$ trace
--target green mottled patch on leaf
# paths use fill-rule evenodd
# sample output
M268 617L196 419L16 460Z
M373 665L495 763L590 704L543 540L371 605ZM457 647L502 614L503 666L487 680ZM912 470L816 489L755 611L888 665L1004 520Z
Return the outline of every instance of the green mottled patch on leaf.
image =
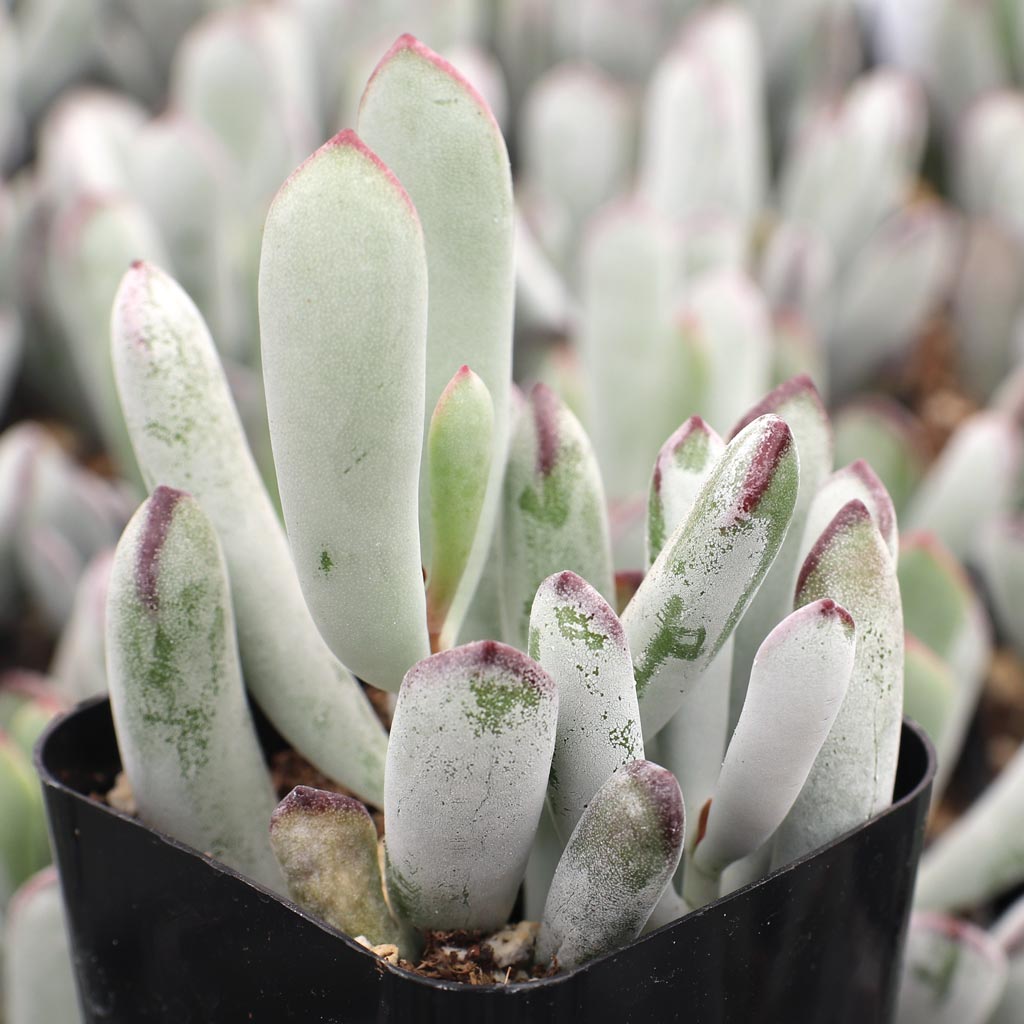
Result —
M570 492L560 484L557 473L541 478L540 491L533 487L526 487L520 494L518 501L519 508L528 515L550 527L557 529L563 527L568 519L570 511Z
M524 713L536 709L540 703L540 692L536 687L518 682L511 683L477 676L470 684L470 691L473 697L473 705L464 709L465 717L474 727L474 734L478 739L485 733L501 735L514 718L522 718Z
M319 568L322 573L326 575L330 573L334 566L333 560L327 550L325 549L321 551L319 562Z
M637 695L641 696L658 668L670 659L693 661L703 652L707 630L701 626L694 628L686 626L682 621L683 601L679 595L672 595L658 614L658 629L643 652L635 672Z
M680 469L697 473L704 469L707 464L710 454L711 436L705 429L692 431L688 435L683 443L676 447L672 454L673 464Z
M535 627L531 627L529 631L528 642L528 654L531 659L539 662L541 649L540 644L540 630Z
M605 634L591 628L592 617L568 605L560 605L555 608L555 615L557 620L559 631L563 637L571 642L582 641L590 651L603 650L607 639Z
M611 746L620 748L624 754L624 763L642 756L642 751L638 751L636 741L638 732L635 721L631 719L617 727L609 730L608 735Z
M936 1004L943 1004L948 996L953 984L960 958L960 948L955 942L950 942L944 952L941 962L933 966L918 964L914 965L912 969L914 974L934 995Z
M422 902L422 891L420 886L413 882L395 867L394 863L387 855L387 849L385 844L387 893L394 911L400 919L409 919L417 916Z
M663 504L659 495L652 484L649 495L648 506L648 520L647 527L649 548L653 559L664 546L666 539L666 527Z

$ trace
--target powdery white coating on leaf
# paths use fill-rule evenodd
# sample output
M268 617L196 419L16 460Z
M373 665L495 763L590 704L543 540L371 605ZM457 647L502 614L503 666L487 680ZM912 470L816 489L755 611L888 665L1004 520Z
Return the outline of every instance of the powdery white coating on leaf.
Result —
M773 866L785 864L858 825L891 804L902 722L904 638L902 612L895 566L865 504L855 499L840 510L804 562L797 588L796 607L827 598L841 604L856 621L857 637L854 664L845 700L797 800L776 835Z
M391 903L399 917L421 928L493 930L506 922L520 885L543 804L556 734L559 698L553 681L542 668L514 648L486 640L442 652L414 665L402 683L391 729L385 783L385 816L387 855L387 884Z
M270 821L270 841L274 854L284 873L290 895L301 907L352 937L365 936L373 946L386 943L399 944L400 932L386 905L378 856L377 832L370 815L360 802L344 795L299 785L275 808Z
M352 132L344 132L324 145L286 181L271 207L264 231L259 282L262 359L270 429L285 520L303 594L322 635L339 659L362 680L395 691L408 667L429 652L417 513L423 416L427 269L420 226L407 197L392 175Z
M721 437L698 416L691 416L664 443L655 462L648 498L645 538L646 563L649 567L657 557L668 538L689 513L703 484L725 447Z
M745 428L728 446L699 493L690 516L673 533L622 616L633 657L645 737L653 736L667 721L728 638L782 544L796 500L798 484L797 458L789 428L775 416L764 416Z
M694 854L694 865L704 873L719 874L726 866L754 852L771 836L793 805L842 704L854 665L855 626L848 612L829 598L795 610L768 634L755 656L743 709L728 748L711 804L705 833Z
M832 432L827 412L815 385L808 376L801 374L779 385L743 416L733 431L732 437L762 414L774 414L784 421L791 430L799 464L799 487L789 527L779 553L736 629L730 700L730 733L739 717L753 661L759 646L774 626L784 618L791 608L793 590L801 561L800 540L814 496L832 467Z
M960 425L928 472L907 509L905 520L907 529L928 529L936 533L947 547L961 560L969 559L975 552L976 543L987 525L1009 509L1013 499L1013 486L1021 465L1021 437L1019 428L1007 415L996 412L979 412Z
M1019 750L971 808L942 834L922 857L915 893L915 904L921 908L954 911L974 907L1011 888L1024 879L1024 831L1020 828L1024 807L1024 750Z
M805 560L811 549L840 509L850 501L856 499L862 502L868 510L892 557L896 557L899 544L899 537L895 509L887 490L869 464L861 459L837 470L821 483L819 490L814 494L800 542L800 565Z
M493 400L494 420L490 474L472 550L450 612L452 635L464 616L484 564L501 499L501 477L510 426L509 396L515 275L514 258L515 221L510 165L502 134L483 97L453 66L410 35L401 36L380 62L367 85L359 107L358 132L396 174L415 205L423 226L429 287L423 429L444 387L459 367L469 363L485 384ZM425 542L427 508L425 499L419 512ZM421 496L426 494L421 476Z
M557 831L568 838L594 794L611 774L644 755L632 662L621 623L603 597L580 577L568 571L548 577L536 592L530 620L529 653L553 678L559 693L559 721L548 786L548 800Z
M679 861L684 839L685 820L681 794L672 774L649 761L635 761L610 777L595 795L570 838L552 880L537 942L536 961L548 965L555 957L560 968L566 971L635 939L660 900Z
M978 560L995 616L1017 651L1024 652L1024 625L1019 614L1024 586L1024 520L1007 517L994 521L982 535L978 550Z
M570 570L582 577L609 601L615 597L609 531L602 481L590 442L576 418L549 388L539 383L530 392L525 413L520 417L511 443L504 484L505 496L501 527L504 584L503 611L506 638L522 649L526 649L532 601L541 582L554 572Z
M322 771L378 805L382 799L385 732L360 688L327 648L306 608L284 534L251 455L209 333L192 301L168 275L148 264L138 263L124 277L116 299L112 320L114 362L123 411L146 481L152 486L162 483L192 493L217 529L229 568L240 649L247 687L279 731Z
M131 520L118 545L110 578L107 619L107 663L112 707L121 758L143 821L222 861L276 891L284 891L283 879L271 853L265 826L276 802L248 710L238 657L226 567L212 526L194 498L160 487Z
M971 923L931 913L915 913L911 918L898 1001L897 1018L901 1024L987 1024L1006 984L1007 966L1006 955L990 935Z
M446 618L468 560L485 496L493 449L492 441L494 416L493 403L485 384L469 367L463 366L450 381L438 402L431 420L428 441L428 471L430 491L431 561L427 577L427 614L432 650L451 646L451 628L444 630Z

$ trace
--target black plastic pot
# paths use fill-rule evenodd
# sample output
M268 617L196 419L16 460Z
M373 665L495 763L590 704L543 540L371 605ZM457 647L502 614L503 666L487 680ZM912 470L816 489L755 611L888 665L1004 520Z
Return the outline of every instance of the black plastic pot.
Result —
M892 1017L909 909L934 769L934 752L916 725L904 724L895 803L879 817L812 855L572 973L524 985L469 987L431 981L385 964L355 943L231 871L90 797L108 788L119 765L109 706L104 700L84 706L52 726L40 741L37 755L66 902L84 1017L89 1022L202 1024L375 1022L504 1024L511 1021L663 1024L677 1020L695 1024L886 1024ZM267 730L264 737L270 749L281 742Z

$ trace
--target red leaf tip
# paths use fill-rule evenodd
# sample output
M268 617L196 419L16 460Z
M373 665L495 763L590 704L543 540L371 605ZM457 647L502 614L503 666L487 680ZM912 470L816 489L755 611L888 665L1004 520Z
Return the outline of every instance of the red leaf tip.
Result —
M809 578L817 568L823 555L838 534L860 523L873 521L867 508L860 499L851 499L836 514L814 544L806 558L800 572L796 588L796 595L800 594Z
M139 600L151 611L156 611L158 606L157 577L161 553L175 508L180 500L186 496L184 492L161 484L153 492L146 505L145 518L137 558L135 583Z

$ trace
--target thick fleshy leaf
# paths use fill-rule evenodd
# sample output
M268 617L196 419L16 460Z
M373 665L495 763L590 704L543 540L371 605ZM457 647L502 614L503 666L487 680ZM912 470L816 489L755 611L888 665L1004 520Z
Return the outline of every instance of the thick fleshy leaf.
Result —
M29 757L10 737L0 731L0 904L6 905L12 894L32 873L42 868L50 859L42 794Z
M1000 917L992 927L991 935L997 941L1007 957L1008 965L1007 981L999 1004L988 1024L1016 1024L1024 1011L1024 899L1018 898Z
M577 574L567 571L550 576L539 586L532 607L529 634L529 655L551 675L559 694L559 715L556 741L548 786L548 799L558 833L567 839L595 793L612 773L644 755L632 662L621 622L603 597Z
M904 685L904 714L924 728L933 744L939 746L948 727L957 689L957 681L950 666L931 649L908 631L905 636Z
M955 685L945 727L939 737L933 736L939 761L932 790L937 796L942 793L955 765L970 722L975 712L992 653L991 627L984 606L962 566L934 535L924 532L913 532L904 536L898 560L898 574L906 629L935 653L951 670Z
M891 557L896 558L899 545L898 526L893 502L883 484L871 466L862 459L858 460L837 470L822 482L811 503L800 544L800 563L804 561L818 539L841 508L853 499L860 500L869 511Z
M769 415L750 423L727 447L698 495L691 515L673 533L622 616L633 658L645 738L654 735L668 720L729 637L780 548L797 498L799 471L791 431L779 418Z
M73 702L100 695L107 690L105 658L105 613L108 587L112 563L113 549L108 549L95 556L78 580L70 616L59 638L49 670L61 692Z
M758 287L741 271L724 270L704 277L693 286L682 309L681 320L684 347L695 349L701 362L706 365L706 377L694 399L693 408L714 428L724 432L742 416L768 390L772 365L773 332L766 302Z
M1005 377L1016 358L1014 347L1015 330L1024 305L1024 248L1002 226L987 219L975 218L968 225L960 264L955 279L952 310L959 380L977 402L986 402Z
M645 561L648 568L653 563L669 538L690 513L700 489L726 446L721 437L698 416L693 416L684 422L664 443L656 460L648 496L645 543L646 556Z
M143 263L126 274L116 301L112 324L115 369L125 415L146 480L188 490L204 508L218 532L228 565L246 685L278 730L324 773L378 806L382 798L386 733L356 682L330 652L316 628L306 606L281 526L252 458L209 333L196 308L171 277Z
M744 705L724 759L718 783L684 879L684 894L692 907L714 897L721 871L728 865L750 855L769 839L791 809L841 708L854 665L855 625L848 612L830 599L822 599L795 610L768 634L754 658Z
M1024 652L1024 625L1020 613L1024 596L1024 521L1019 517L1005 517L992 522L982 535L977 553L979 565L994 615L1001 629L1018 652Z
M784 222L773 231L767 243L760 264L759 282L772 309L776 316L795 317L809 324L817 335L825 335L831 321L835 271L832 254L826 242L811 226L790 224Z
M435 650L452 646L454 629L444 630L447 615L466 566L485 497L493 452L494 408L485 384L469 367L463 366L452 379L439 400L431 420L428 441L428 475L430 488L431 560L427 578L427 613L431 647Z
M262 357L268 411L285 521L303 593L322 635L343 663L360 678L382 689L397 690L406 669L429 652L417 513L420 464L427 304L427 272L422 233L415 209L394 176L353 133L345 131L321 147L281 188L268 214L262 246L259 290ZM326 409L336 426L324 431Z
M294 12L286 5L256 6L224 11L199 23L188 35L176 53L171 85L173 106L207 128L224 144L233 161L232 183L244 204L263 203L290 171L315 145L319 130L308 43Z
M352 937L364 937L373 945L388 943L404 945L404 939L385 902L378 852L377 832L369 813L358 800L336 793L297 785L275 809L270 820L270 844L287 882L289 894L301 907Z
M249 713L238 658L227 572L213 526L192 497L161 485L139 509L118 544L110 579L107 624L107 655L112 709L122 761L143 821L281 892L284 881L271 853L265 827L276 802Z
M781 866L855 827L890 805L894 787L902 719L903 691L903 622L895 564L866 506L854 498L838 512L804 562L796 592L796 607L828 597L844 606L856 622L857 638L854 666L844 703L795 803L776 835L772 865Z
M712 9L687 23L679 44L664 57L655 70L646 97L640 182L641 192L656 210L674 220L684 220L698 214L717 213L735 217L749 230L763 203L767 174L760 52L754 24L740 5Z
M358 117L359 132L397 176L413 201L423 226L429 286L424 427L447 382L462 364L469 364L486 385L494 404L493 452L487 494L468 563L449 615L456 626L464 615L483 568L500 503L503 460L509 434L509 397L514 294L514 209L509 161L501 131L481 95L449 64L411 36L401 36L375 70L363 94ZM426 522L426 507L422 507L420 523Z
M137 472L130 442L118 401L109 348L111 306L122 277L134 260L151 260L163 266L169 265L156 227L141 206L128 199L103 199L83 198L57 221L51 240L49 262L50 286L74 365L107 448L113 454L123 475L134 476Z
M538 587L550 574L568 569L583 578L607 600L614 599L614 581L604 493L596 460L582 427L556 395L541 383L531 390L524 414L520 417L512 441L505 476L505 501L501 524L505 635L516 647L526 650L531 607Z
M952 281L957 251L957 238L950 214L938 203L922 201L895 214L876 229L853 258L838 288L828 340L830 389L834 395L849 395L863 385L879 368L903 355L928 318L940 306Z
M777 416L786 423L792 433L799 464L799 488L788 531L780 551L736 629L730 704L730 725L734 726L739 716L755 655L764 639L789 611L794 587L802 560L801 539L816 494L832 468L832 433L828 415L817 389L808 376L798 376L775 388L743 416L732 432L732 436L758 417L769 413Z
M4 958L3 967L4 1020L9 1024L73 1024L82 1018L69 945L61 887L56 870L51 867L36 874L18 890L9 907L3 933Z
M392 906L401 919L427 929L495 929L506 923L520 885L543 804L557 727L558 697L554 682L537 664L510 647L485 640L436 654L409 669L401 688L391 728L385 786L386 880Z
M1004 989L1007 971L1006 956L995 940L974 924L937 914L917 913L911 918L897 1008L897 1018L901 1024L986 1024Z
M841 466L863 459L873 469L888 491L897 512L900 516L925 473L929 458L926 436L921 422L901 405L890 399L879 396L859 399L842 407L832 418L835 437L835 463Z
M588 379L590 421L588 425L612 503L631 500L646 492L649 470L664 440L693 412L685 371L685 363L675 326L680 240L666 220L635 204L621 203L607 209L591 224L582 249L580 346ZM639 563L639 550L630 565Z
M556 962L561 969L568 970L627 943L638 935L669 884L682 852L685 827L684 810L678 784L669 772L648 761L638 760L611 776L594 797L569 840L552 881L537 942L536 959L541 965Z
M1006 414L985 411L975 414L960 425L928 472L907 508L905 520L909 529L931 529L960 560L971 560L987 526L1009 510L1022 460L1022 439L1018 426Z
M566 63L557 66L536 82L524 103L520 138L522 149L521 184L528 208L535 215L534 226L547 251L563 266L574 251L581 228L590 215L614 196L626 190L632 170L635 127L635 116L632 99L623 85L591 65Z
M783 164L780 186L780 205L786 220L819 231L831 247L841 271L866 237L902 202L909 192L924 138L926 110L920 89L910 78L889 70L878 70L860 77L840 104L824 109L807 131L801 133L795 147Z
M967 811L942 833L922 857L915 894L915 904L926 909L954 911L978 906L1024 881L1024 837L1020 828L1021 817L1024 813L1024 749L1020 749L997 777Z

